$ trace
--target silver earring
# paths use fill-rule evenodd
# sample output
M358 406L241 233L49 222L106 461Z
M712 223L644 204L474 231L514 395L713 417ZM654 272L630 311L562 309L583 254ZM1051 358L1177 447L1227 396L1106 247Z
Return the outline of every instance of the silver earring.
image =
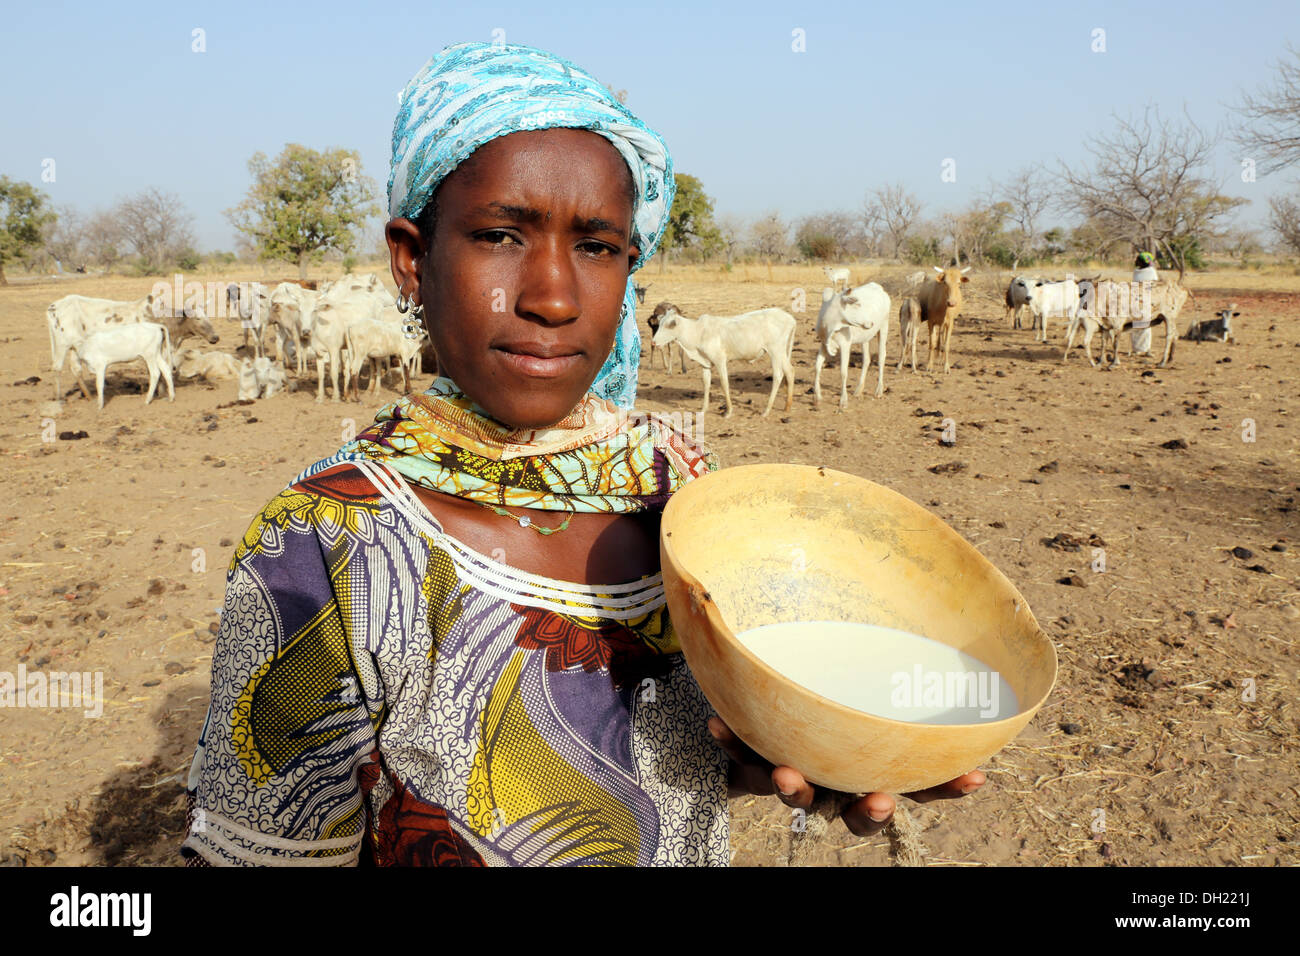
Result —
M396 306L399 312L403 314L407 313L410 307L410 301L407 297L404 291L400 291L396 299Z

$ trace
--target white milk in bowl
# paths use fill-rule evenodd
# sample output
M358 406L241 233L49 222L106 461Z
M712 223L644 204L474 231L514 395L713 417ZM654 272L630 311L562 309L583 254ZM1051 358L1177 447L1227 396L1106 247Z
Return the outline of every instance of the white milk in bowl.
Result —
M859 711L894 720L934 724L968 724L1005 719L1020 712L1015 693L999 673L980 660L935 640L888 627L856 623L811 621L770 624L738 633L737 638L754 654L789 679L822 696Z

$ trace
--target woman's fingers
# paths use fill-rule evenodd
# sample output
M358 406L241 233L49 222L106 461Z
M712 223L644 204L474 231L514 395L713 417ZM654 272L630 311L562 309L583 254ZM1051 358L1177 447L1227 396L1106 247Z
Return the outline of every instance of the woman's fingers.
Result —
M858 836L870 836L882 830L892 819L896 807L892 794L878 792L869 794L850 804L842 814L845 824L852 833Z
M925 790L904 794L917 803L925 803L939 799L950 799L960 797L973 792L983 785L986 781L986 776L980 770L974 770L946 783Z
M814 787L794 768L784 766L772 768L771 781L777 795L787 806L805 810L811 807L815 796Z

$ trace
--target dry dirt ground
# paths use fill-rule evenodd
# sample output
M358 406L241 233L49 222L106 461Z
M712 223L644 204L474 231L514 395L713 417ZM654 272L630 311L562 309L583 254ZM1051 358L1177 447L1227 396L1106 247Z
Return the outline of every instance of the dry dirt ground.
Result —
M769 387L766 368L733 364L735 415L724 420L718 388L704 430L725 465L772 460L827 465L889 485L948 521L1012 579L1059 650L1058 686L1027 730L984 766L989 784L964 800L912 807L930 865L1295 865L1297 853L1300 515L1296 377L1300 374L1300 281L1290 274L1204 273L1189 277L1198 319L1234 300L1242 311L1238 345L1180 343L1170 369L1127 357L1119 371L1090 369L1078 351L1062 366L1059 322L1047 347L1004 323L999 275L974 275L955 337L951 375L895 370L899 336L892 332L884 398L858 397L837 411L838 371L825 372L826 402L814 409L810 390L815 312L824 280L819 269L740 267L732 272L684 268L646 274L652 285L641 319L663 298L690 314L789 305L792 288L805 288L810 310L798 315L795 405L758 417ZM0 526L0 670L102 671L104 715L55 708L0 711L0 862L12 864L174 864L183 826L183 779L207 704L210 656L227 559L253 514L305 464L333 451L380 403L316 405L308 388L250 405L234 405L236 385L179 384L175 401L143 405L144 366L112 373L105 411L74 395L50 423L39 407L53 395L44 308L68 291L128 300L149 291L151 279L81 277L18 282L0 290L0 437L9 499ZM770 797L733 801L734 863L784 865L792 813ZM656 410L698 410L700 371L670 374L643 357L642 404ZM815 862L880 866L890 862L886 838L855 839L838 823L819 843ZM880 279L892 292L905 269L857 267L854 280ZM221 319L221 349L234 349L238 326ZM955 424L955 446L938 443L945 417ZM1104 549L1105 572L1093 571L1094 548ZM269 278L249 273L199 279Z

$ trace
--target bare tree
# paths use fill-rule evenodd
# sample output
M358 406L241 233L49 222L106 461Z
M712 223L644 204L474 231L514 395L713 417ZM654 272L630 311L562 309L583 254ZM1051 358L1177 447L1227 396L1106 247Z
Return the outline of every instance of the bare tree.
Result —
M722 249L725 254L727 266L731 265L742 244L742 240L745 230L745 223L741 217L731 214L724 214L715 219L720 238Z
M96 211L84 226L84 239L89 260L109 270L124 257L126 245L119 221L114 211Z
M69 270L75 270L84 266L88 258L87 245L85 234L85 220L72 206L62 206L57 210L58 218L47 231L44 244L49 253Z
M988 205L1003 206L1003 216L1013 226L1007 235L1013 256L1012 272L1016 271L1022 259L1029 257L1038 241L1042 216L1054 202L1052 187L1040 167L1025 167L1000 183L991 184L988 193Z
M1300 204L1294 198L1287 196L1278 196L1270 199L1269 225L1278 236L1284 246L1292 253L1300 254Z
M913 194L907 193L901 183L879 187L868 195L864 202L862 217L866 233L872 237L887 237L890 244L892 257L897 259L910 230L920 214L924 205Z
M1207 174L1215 142L1188 118L1184 126L1161 120L1153 106L1146 109L1140 121L1113 118L1113 127L1094 136L1085 147L1095 160L1094 169L1073 169L1062 162L1061 167L1065 190L1060 204L1084 220L1091 220L1109 236L1131 243L1134 249L1163 253L1178 270L1180 278L1184 275L1189 244L1215 237L1215 222L1246 200L1223 196Z
M178 196L150 188L119 203L115 211L122 237L139 258L142 269L147 272L156 272L194 242L190 226L191 217Z
M1300 161L1300 50L1288 46L1289 58L1278 62L1278 76L1272 86L1260 89L1256 94L1246 93L1236 111L1240 118L1234 129L1234 137L1247 153L1263 161L1258 164L1264 173L1276 171Z
M770 265L773 260L785 257L789 247L788 227L776 212L772 212L756 221L751 228L751 242L756 255Z

